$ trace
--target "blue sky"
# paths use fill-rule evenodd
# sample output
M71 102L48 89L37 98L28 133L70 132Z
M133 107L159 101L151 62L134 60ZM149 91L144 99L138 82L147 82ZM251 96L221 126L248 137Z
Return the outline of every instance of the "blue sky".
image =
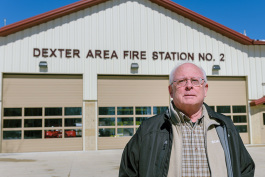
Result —
M243 33L246 29L246 35L252 39L265 39L265 15L264 11L265 5L265 0L200 0L172 0L175 2L206 17L230 28L238 32ZM0 0L0 27L4 27L4 19L6 19L6 24L11 24L36 15L67 5L79 0L37 0Z

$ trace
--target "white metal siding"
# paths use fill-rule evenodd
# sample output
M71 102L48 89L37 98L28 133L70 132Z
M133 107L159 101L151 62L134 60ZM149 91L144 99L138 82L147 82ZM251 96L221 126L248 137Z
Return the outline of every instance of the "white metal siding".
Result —
M0 105L2 102L2 72L0 72ZM2 63L1 60L2 61L0 57L0 63L1 65ZM1 106L0 108L1 110ZM0 52L1 52L1 51L0 50ZM1 66L0 65L0 67L1 67ZM1 115L1 114L0 113L0 115Z
M252 86L250 94L249 98L256 99L260 98L265 95L265 85L262 85L262 83L265 83L265 46L250 46L249 49L249 62L248 64L250 72L249 79L248 81L250 86Z
M16 33L0 39L0 72L8 72L39 73L38 63L42 60L48 61L48 73L84 73L84 100L97 100L97 74L130 74L130 64L134 62L139 63L139 74L155 75L168 74L172 67L179 61L159 60L153 61L150 55L153 51L175 52L193 52L197 56L199 52L212 53L216 60L209 62L203 61L199 62L198 57L195 58L195 63L201 65L206 71L207 75L212 75L212 65L217 64L221 65L220 75L227 76L243 76L248 75L249 89L249 99L257 99L265 95L265 88L260 85L265 81L265 46L244 46L234 41L196 23L179 15L146 0L135 0L131 1L123 0L113 0L48 22ZM81 59L73 58L69 59L63 58L33 58L33 48L48 48L79 49ZM120 59L85 59L88 49L95 50L115 50ZM126 50L147 51L147 60L136 60L122 59L122 51ZM220 53L225 53L225 62L220 62L219 57Z

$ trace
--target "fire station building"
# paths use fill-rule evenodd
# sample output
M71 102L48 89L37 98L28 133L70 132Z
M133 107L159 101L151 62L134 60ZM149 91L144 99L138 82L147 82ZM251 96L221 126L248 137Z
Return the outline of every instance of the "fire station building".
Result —
M265 144L265 42L252 39L175 3L167 0L83 0L13 24L0 28L0 127L0 152L69 151L81 151L123 148L142 122L150 117L166 110L170 101L168 91L169 79L168 74L175 65L181 62L191 62L201 66L206 72L208 78L209 90L205 102L216 111L224 114L233 120L245 144Z

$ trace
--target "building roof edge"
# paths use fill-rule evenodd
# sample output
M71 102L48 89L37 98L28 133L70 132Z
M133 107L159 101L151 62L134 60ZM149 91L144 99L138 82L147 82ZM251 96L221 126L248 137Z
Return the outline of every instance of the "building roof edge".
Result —
M150 1L159 5L178 14L212 30L223 35L240 43L244 45L265 45L265 41L259 41L251 39L248 37L225 26L199 14L169 0L150 0ZM0 28L0 38L20 31L29 28L49 21L79 11L107 1L109 0L82 0L77 2L76 2L41 14L9 25Z
M264 104L265 102L265 96L262 97L262 98L255 100L254 100L250 102L250 106L256 106L262 104Z

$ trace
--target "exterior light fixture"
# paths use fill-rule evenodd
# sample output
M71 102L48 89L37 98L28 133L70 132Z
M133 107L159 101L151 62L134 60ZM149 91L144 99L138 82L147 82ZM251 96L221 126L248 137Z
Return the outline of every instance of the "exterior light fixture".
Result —
M131 63L131 73L133 74L137 74L138 73L138 69L139 67L138 63Z
M41 68L47 68L48 66L47 61L40 61L39 66Z
M131 69L138 69L139 67L138 63L132 63L131 65Z
M48 66L47 61L40 61L39 64L39 71L42 72L48 72Z
M220 65L213 65L212 70L220 70L220 68L221 70Z
M219 70L221 69L220 66L221 65L213 65L212 70L212 74L215 75L219 75Z

